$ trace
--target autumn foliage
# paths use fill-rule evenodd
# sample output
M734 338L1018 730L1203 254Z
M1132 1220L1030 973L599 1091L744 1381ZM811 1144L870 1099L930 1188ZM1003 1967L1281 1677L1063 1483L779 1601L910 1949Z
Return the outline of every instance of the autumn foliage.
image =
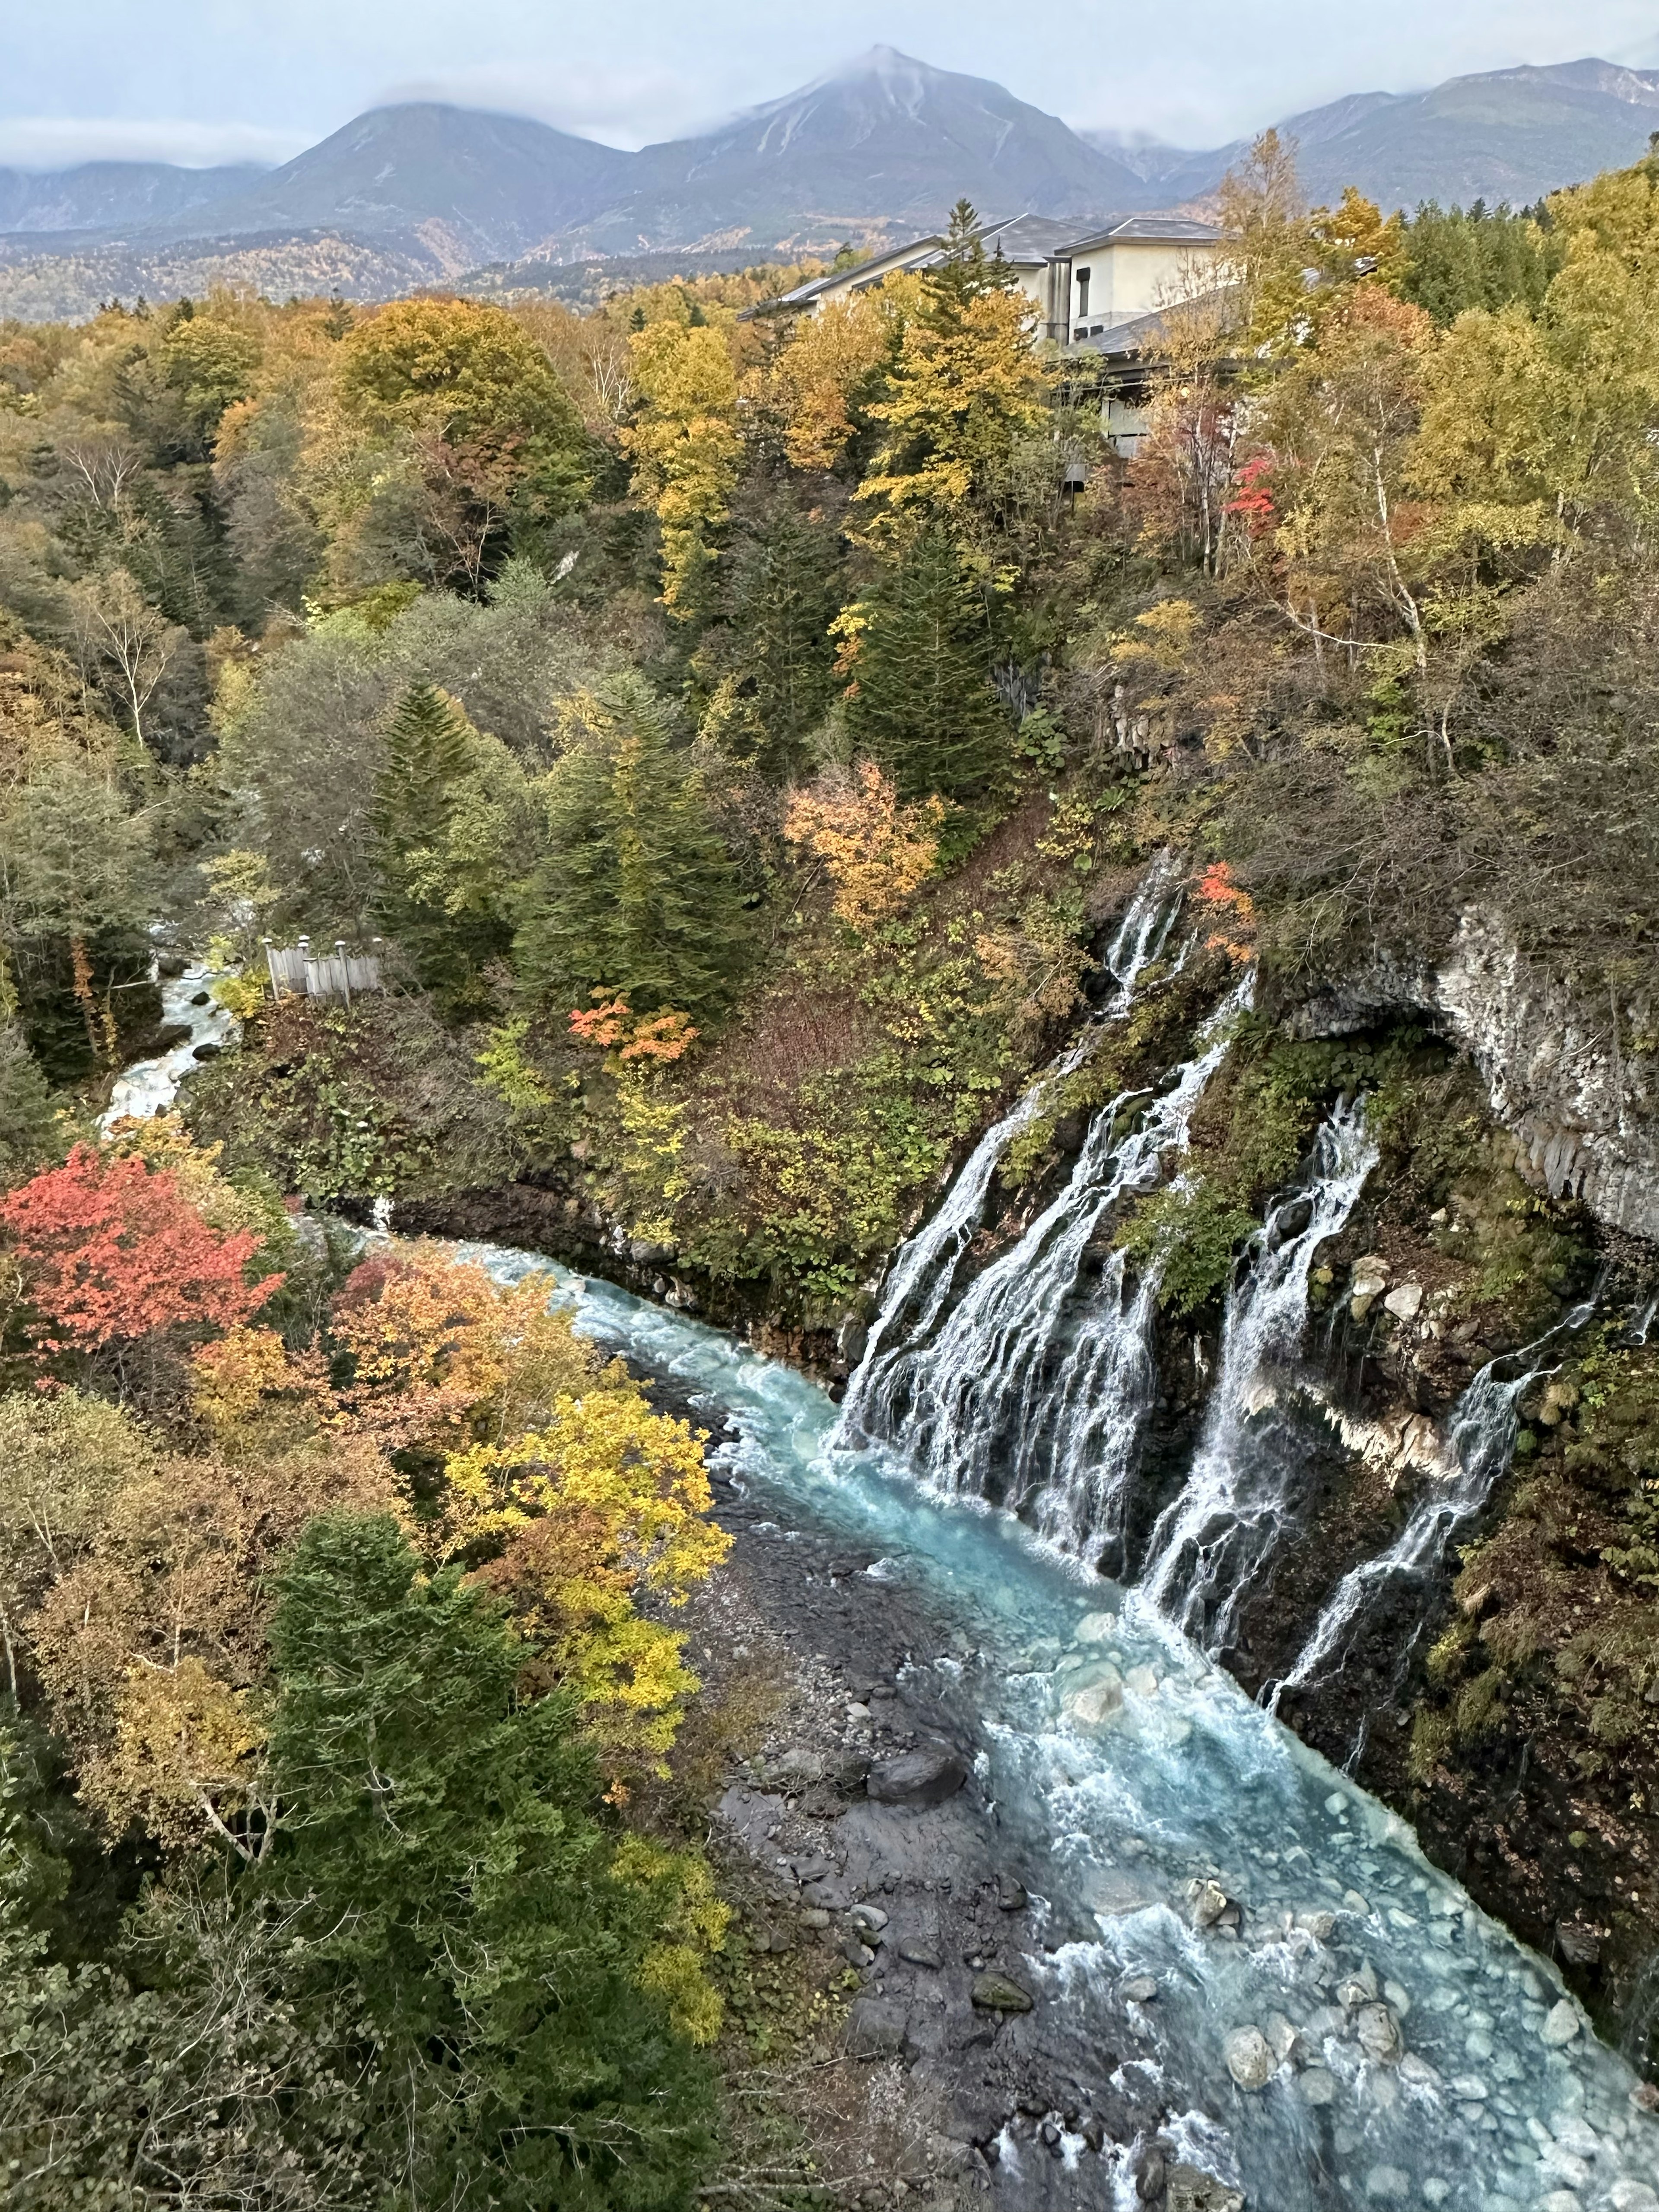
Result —
M945 808L938 797L901 807L895 786L875 763L866 760L849 771L827 770L812 787L793 794L785 818L785 836L823 861L835 887L834 910L850 927L861 932L900 912L934 868Z
M187 1201L173 1173L153 1169L141 1157L111 1158L79 1145L62 1166L42 1172L0 1201L0 1215L36 1316L35 1345L41 1352L100 1352L167 1332L196 1338L233 1328L266 1302L282 1279L275 1275L250 1282L246 1273L260 1243L252 1231L216 1231Z

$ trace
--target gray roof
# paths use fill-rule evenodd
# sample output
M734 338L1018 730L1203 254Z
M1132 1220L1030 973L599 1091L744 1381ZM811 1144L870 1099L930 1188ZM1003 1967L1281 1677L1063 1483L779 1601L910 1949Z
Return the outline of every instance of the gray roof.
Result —
M1080 237L1073 231L1066 251L1070 258L1118 242L1147 241L1181 244L1207 244L1218 242L1223 234L1218 227L1194 218L1170 213L1154 212L1132 216L1109 223Z
M875 253L869 263L850 270L836 271L797 287L770 305L780 308L805 307L830 288L844 284L853 290L863 289L899 270L915 270L939 265L945 258L946 242L943 234L935 233L902 247ZM1064 252L1075 225L1027 213L983 224L975 234L988 255L1018 266L1040 266Z
M1184 307L1208 307L1237 290L1237 286L1227 285L1168 307L1157 309L1112 324L1074 325L1073 331L1073 349L1090 350L1109 358L1126 358L1139 356L1156 356L1167 337L1167 318Z
M1157 213L1107 217L1079 239L1073 224L1027 213L983 224L975 234L987 253L1015 266L1035 267L1127 240L1201 244L1216 242L1222 234L1216 227L1188 216ZM946 258L946 239L937 232L902 247L875 253L869 263L823 276L747 313L750 314L806 307L829 289L843 285L852 291L865 289L898 270L918 270L937 266Z

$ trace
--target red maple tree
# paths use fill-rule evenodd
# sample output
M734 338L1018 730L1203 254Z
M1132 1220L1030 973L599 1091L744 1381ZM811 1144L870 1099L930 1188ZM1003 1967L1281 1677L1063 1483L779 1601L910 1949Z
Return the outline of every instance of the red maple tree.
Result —
M112 1158L79 1144L61 1167L44 1171L0 1200L0 1215L27 1285L28 1302L40 1320L34 1343L41 1352L97 1352L171 1330L210 1334L244 1322L271 1296L282 1277L247 1282L244 1270L261 1242L250 1230L219 1232L182 1195L176 1177L136 1156Z

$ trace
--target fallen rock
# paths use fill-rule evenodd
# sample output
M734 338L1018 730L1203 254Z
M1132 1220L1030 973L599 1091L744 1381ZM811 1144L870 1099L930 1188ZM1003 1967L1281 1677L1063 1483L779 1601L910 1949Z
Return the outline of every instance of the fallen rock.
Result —
M851 1908L850 1917L856 1923L867 1929L877 1931L884 1930L888 1926L889 1916L882 1907L862 1901Z
M1415 1321L1422 1307L1425 1294L1423 1285L1416 1282L1407 1282L1388 1292L1382 1301L1385 1311L1406 1323Z
M1224 2055L1229 2073L1239 2087L1254 2093L1266 2087L1278 2069L1279 2061L1261 2029L1252 2025L1232 2030L1224 2039Z
M1599 1964L1601 1954L1601 1937L1595 1929L1576 1922L1558 1922L1555 1929L1555 1942L1558 1954L1565 1964L1577 1967L1592 1967Z
M962 1790L968 1778L968 1764L954 1748L936 1743L875 1763L870 1769L866 1785L868 1798L878 1803L915 1808L933 1807L945 1802Z
M906 1941L897 1946L898 1956L902 1961L927 1970L939 1970L943 1963L941 1956L937 1950L922 1942Z
M1024 2014L1033 2010L1035 2001L1030 1993L1009 1977L995 1971L979 1973L973 1982L970 1993L972 2005L977 2009L1004 2014Z
M1061 1711L1069 1719L1085 1727L1101 1726L1121 1709L1123 1700L1123 1681L1113 1668L1103 1669L1097 1677L1066 1692L1061 1698Z
M1311 1936L1318 1943L1328 1945L1336 1930L1336 1915L1328 1910L1319 1908L1299 1911L1296 1914L1294 1924Z
M1158 1984L1154 1978L1148 1976L1131 1978L1121 1985L1121 1993L1126 2002L1146 2003L1155 2000L1158 1994Z
M1029 1907L1029 1895L1024 1885L1016 1878L1004 1874L997 1879L997 1899L1000 1909L1007 1912L1022 1912Z
M1365 1255L1354 1261L1350 1287L1353 1296L1372 1299L1386 1291L1391 1273L1390 1264L1379 1255Z
M1087 1613L1079 1620L1074 1632L1074 1640L1080 1644L1095 1644L1106 1642L1117 1632L1118 1623L1116 1615L1109 1612L1097 1611Z
M1608 2200L1614 2212L1659 2212L1659 2194L1646 2185L1636 2181L1620 2180L1613 2183L1608 2191Z
M1212 1880L1194 1881L1188 1886L1188 1895L1191 1923L1196 1929L1207 1929L1216 1924L1228 1910L1231 1901L1220 1886Z
M1378 2064L1395 2063L1401 2054L1403 2046L1398 2021L1389 2006L1380 2002L1368 2002L1358 2007L1355 2021L1358 2041L1367 2057Z
M807 1789L824 1779L825 1767L823 1759L813 1752L801 1747L790 1747L775 1759L767 1762L763 1777L766 1787L793 1792Z
M908 2016L904 2007L890 2000L861 1996L854 2001L848 2013L844 2041L848 2056L862 2059L884 2059L899 2056L903 2048Z
M1550 2048L1560 2048L1571 2042L1580 2032L1580 2021L1577 2010L1570 1999L1563 1998L1552 2008L1539 2030L1540 2039Z
M1183 2163L1168 2167L1165 2184L1167 2212L1245 2212L1246 2200L1243 2194L1215 2177Z
M1338 2084L1335 2077L1326 2068L1315 2066L1305 2069L1297 2078L1297 2086L1305 2102L1313 2106L1326 2106L1334 2103L1338 2094Z

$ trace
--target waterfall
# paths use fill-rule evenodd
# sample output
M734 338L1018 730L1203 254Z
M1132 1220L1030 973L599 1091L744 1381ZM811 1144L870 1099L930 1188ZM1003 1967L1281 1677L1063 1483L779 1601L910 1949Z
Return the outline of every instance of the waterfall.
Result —
M982 1138L951 1185L941 1206L902 1247L894 1261L863 1358L849 1384L842 1419L847 1434L890 1435L881 1407L912 1345L931 1332L952 1293L959 1262L979 1227L991 1182L1012 1140L1037 1120L1061 1082L1081 1065L1099 1042L1099 1022L1089 1025L1077 1041ZM1120 1020L1127 1011L1141 974L1163 952L1180 907L1174 857L1167 851L1158 854L1142 879L1104 957L1115 989L1099 1021ZM887 1340L902 1324L904 1342L890 1350Z
M1516 1432L1518 1402L1527 1386L1546 1370L1535 1355L1557 1335L1581 1326L1595 1308L1594 1297L1577 1307L1531 1345L1488 1361L1470 1382L1454 1410L1449 1437L1455 1472L1444 1484L1431 1483L1396 1537L1382 1553L1344 1575L1274 1697L1312 1684L1376 1593L1397 1577L1425 1576L1438 1567L1454 1530L1480 1512L1510 1462ZM1498 1371L1513 1362L1517 1370L1505 1380Z
M1261 1570L1285 1521L1295 1455L1270 1443L1259 1434L1257 1418L1274 1402L1274 1376L1294 1364L1306 1329L1308 1280L1318 1247L1343 1229L1378 1154L1359 1103L1343 1103L1330 1114L1317 1139L1306 1183L1272 1206L1227 1297L1219 1369L1201 1439L1185 1485L1154 1528L1142 1580L1151 1601L1213 1650L1229 1640L1241 1600Z
M132 1063L116 1079L108 1106L99 1124L106 1136L123 1118L146 1119L170 1109L181 1082L198 1066L198 1049L210 1046L222 1050L240 1038L240 1023L211 996L211 988L222 972L199 960L188 964L177 977L163 981L161 990L162 1025L183 1027L188 1034L160 1057Z
M870 1353L848 1391L842 1437L894 1443L932 1488L1035 1510L1041 1532L1065 1547L1096 1560L1116 1535L1118 1515L1153 1382L1149 1334L1157 1279L1131 1285L1122 1254L1110 1253L1091 1283L1091 1243L1121 1196L1154 1186L1165 1153L1185 1146L1193 1110L1230 1046L1234 1018L1251 1002L1247 977L1198 1033L1198 1050L1162 1096L1124 1092L1097 1115L1065 1187L1012 1244L949 1303L954 1284L936 1274L920 1298L920 1316L899 1333L905 1300L916 1304L918 1270L903 1254Z

